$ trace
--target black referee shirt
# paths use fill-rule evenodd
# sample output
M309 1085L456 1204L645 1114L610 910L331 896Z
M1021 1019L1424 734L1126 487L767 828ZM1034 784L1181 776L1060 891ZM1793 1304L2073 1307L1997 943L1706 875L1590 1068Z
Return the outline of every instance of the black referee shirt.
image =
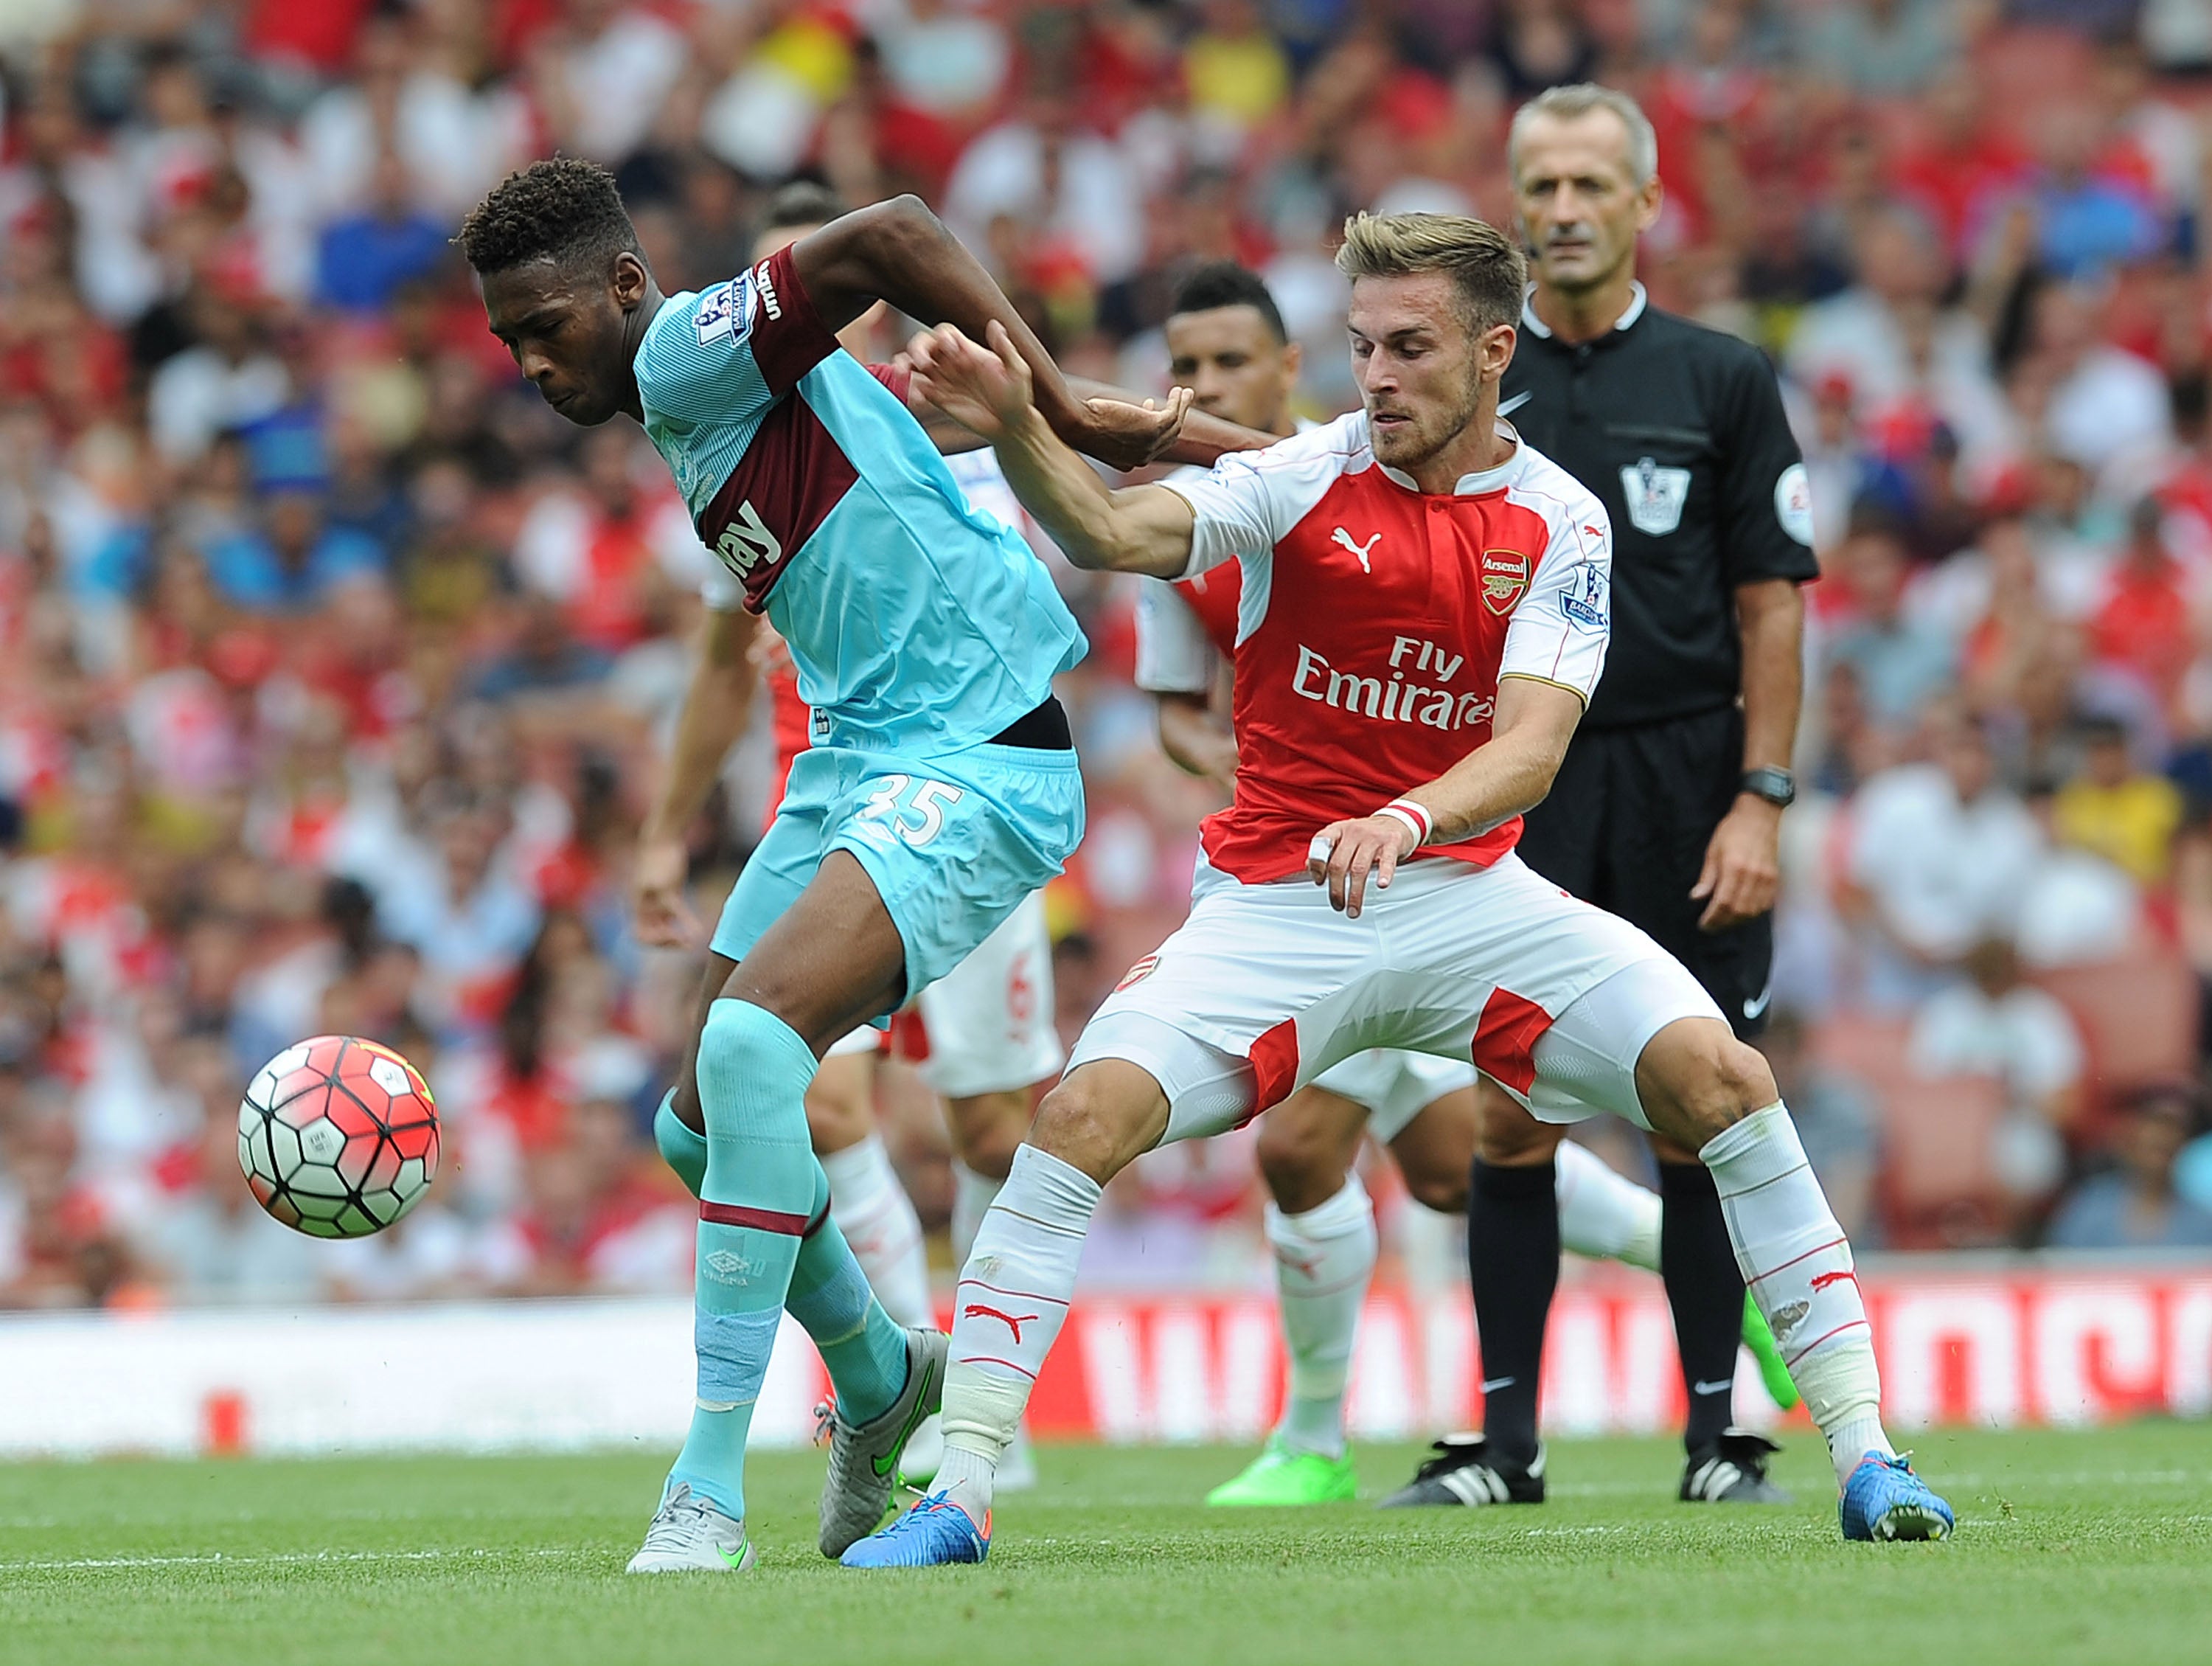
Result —
M1704 714L1736 701L1741 690L1741 642L1734 605L1735 587L1760 579L1816 577L1807 478L1770 364L1751 344L1647 306L1641 285L1617 326L1600 338L1576 347L1559 343L1525 307L1516 351L1502 382L1500 411L1528 441L1562 465L1604 502L1613 529L1613 629L1606 667L1583 727L1612 729Z

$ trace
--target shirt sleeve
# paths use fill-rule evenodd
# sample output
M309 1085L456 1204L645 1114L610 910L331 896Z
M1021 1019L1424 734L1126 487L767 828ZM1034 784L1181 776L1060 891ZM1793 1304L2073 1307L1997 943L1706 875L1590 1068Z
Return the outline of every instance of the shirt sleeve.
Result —
M1719 441L1720 467L1717 496L1720 552L1723 572L1730 587L1771 578L1803 582L1818 577L1809 479L1785 412L1777 377L1762 355L1746 346L1734 359Z
M787 246L732 279L688 297L672 298L649 326L635 362L642 403L652 411L678 423L743 422L785 396L808 371L839 348L805 294Z
M1599 684L1610 638L1611 531L1604 507L1594 496L1586 496L1556 517L1551 538L1522 598L1514 610L1500 661L1499 677L1522 677L1567 688L1588 704Z
M719 612L734 612L743 610L744 604L744 589L742 581L718 562L705 569L701 576L700 587L702 602L709 610Z
M1143 581L1136 611L1136 687L1152 694L1204 694L1212 688L1215 653L1200 619L1186 600L1168 581L1148 578Z
M1296 526L1344 472L1355 441L1358 412L1259 450L1224 453L1210 471L1183 469L1161 483L1188 502L1194 517L1191 559L1181 577L1193 576L1242 556L1264 557Z

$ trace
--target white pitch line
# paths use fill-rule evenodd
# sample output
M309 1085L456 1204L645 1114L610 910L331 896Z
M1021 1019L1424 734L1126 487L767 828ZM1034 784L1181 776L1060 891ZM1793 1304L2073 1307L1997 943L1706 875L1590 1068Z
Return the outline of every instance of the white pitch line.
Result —
M0 1562L0 1574L32 1572L122 1570L177 1566L236 1566L489 1560L510 1556L540 1558L573 1557L581 1551L543 1547L514 1551L427 1549L414 1551L373 1551L294 1553L235 1555L221 1553L191 1555L96 1558Z

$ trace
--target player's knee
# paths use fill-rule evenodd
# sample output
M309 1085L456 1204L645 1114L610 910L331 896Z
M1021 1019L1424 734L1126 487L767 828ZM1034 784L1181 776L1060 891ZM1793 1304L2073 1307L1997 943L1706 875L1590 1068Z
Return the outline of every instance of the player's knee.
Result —
M1261 1119L1255 1154L1264 1181L1279 1207L1293 1215L1320 1205L1342 1186L1342 1172L1331 1173L1334 1153L1322 1129L1279 1113Z
M1468 1202L1469 1175L1465 1168L1454 1170L1429 1163L1401 1166L1409 1196L1416 1202L1431 1210L1447 1214L1464 1213Z
M1030 1131L1029 1090L1016 1092L979 1096L955 1108L952 1118L959 1161L973 1172L986 1178L1004 1179L1008 1175L1014 1154Z
M833 1057L824 1060L804 1098L811 1141L817 1154L842 1151L864 1140L874 1129L872 1060L867 1056Z
M1079 1067L1044 1097L1029 1132L1028 1142L1085 1172L1102 1184L1160 1139L1167 1125L1167 1102L1150 1077L1138 1068L1111 1061ZM1149 1100L1139 1084L1150 1088Z
M1672 1025L1653 1039L1638 1067L1638 1079L1656 1130L1695 1150L1749 1114L1775 1102L1780 1094L1764 1055L1735 1037L1722 1023L1692 1020ZM1647 1065L1652 1079L1646 1087Z
M1553 1155L1564 1131L1540 1122L1508 1099L1500 1105L1486 1094L1477 1134L1477 1153L1481 1161L1492 1166L1522 1166L1539 1164Z

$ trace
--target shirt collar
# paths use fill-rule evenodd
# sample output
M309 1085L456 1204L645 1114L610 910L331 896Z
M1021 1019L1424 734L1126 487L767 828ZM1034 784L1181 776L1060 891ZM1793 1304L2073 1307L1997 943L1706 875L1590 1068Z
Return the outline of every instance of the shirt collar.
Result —
M1516 483L1525 469L1530 449L1521 439L1513 425L1501 417L1495 425L1498 436L1512 441L1515 448L1503 462L1490 470L1462 475L1455 483L1452 495L1462 496L1477 496L1502 490ZM1378 462L1376 466L1395 484L1418 495L1421 490L1409 474Z
M1639 281L1632 283L1632 300L1613 327L1615 332L1626 331L1638 321L1646 309L1648 300L1647 290ZM1541 339L1549 339L1553 333L1538 317L1533 307L1533 296L1535 286L1531 283L1525 290L1522 324L1523 330Z

